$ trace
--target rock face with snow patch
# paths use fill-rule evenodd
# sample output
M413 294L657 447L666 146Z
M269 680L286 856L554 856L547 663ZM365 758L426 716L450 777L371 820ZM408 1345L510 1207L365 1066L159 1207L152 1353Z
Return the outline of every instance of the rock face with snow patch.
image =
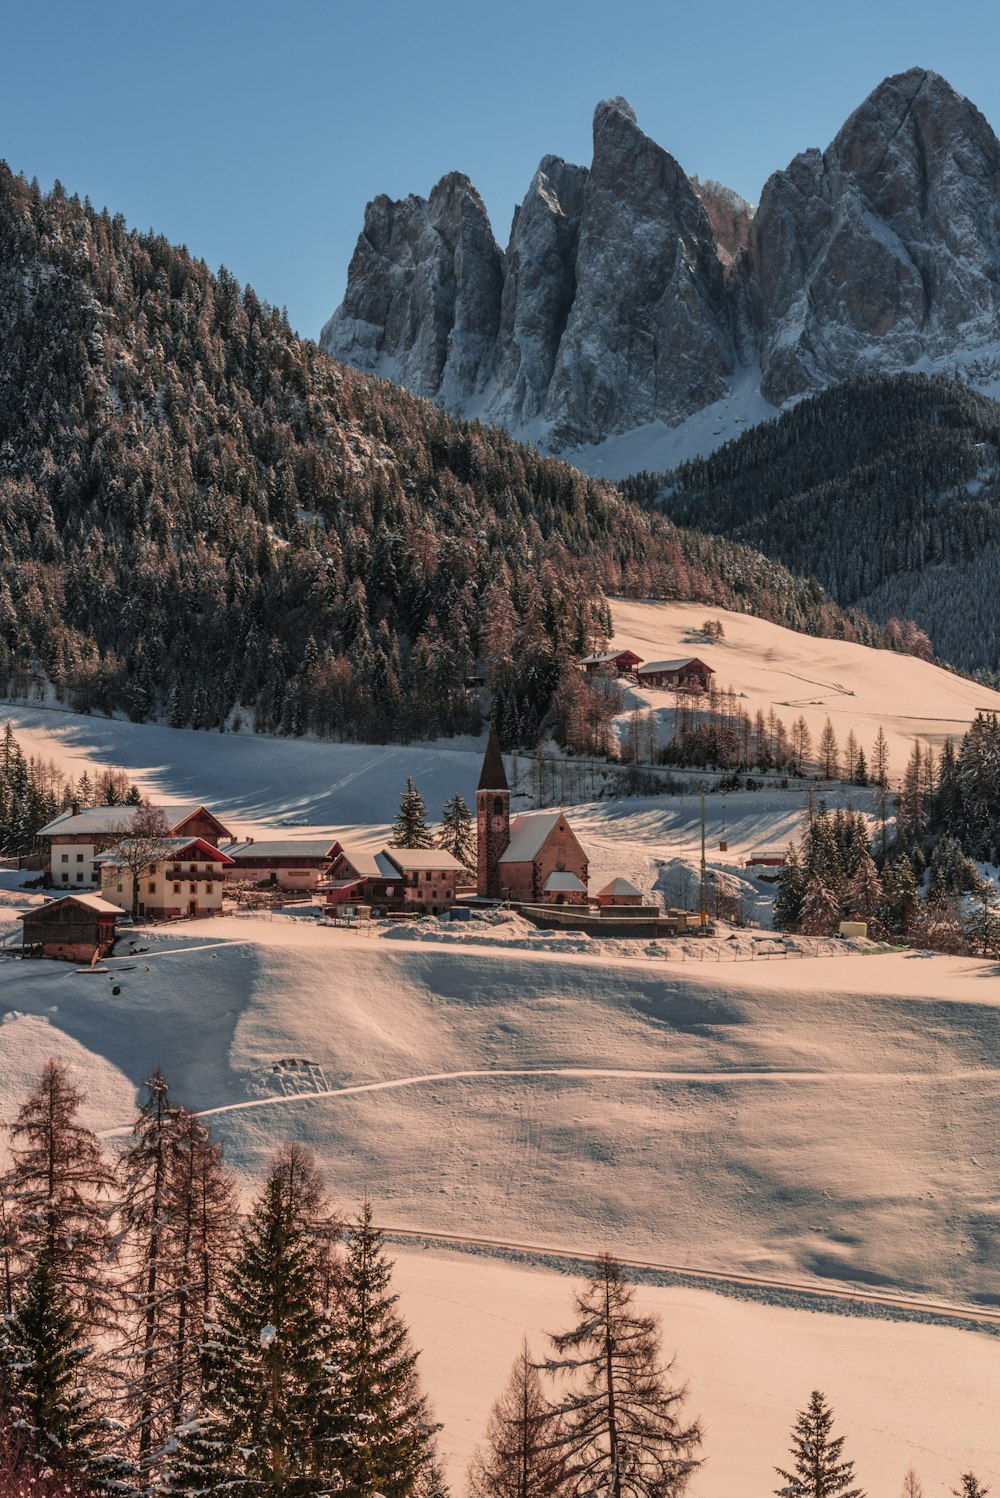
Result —
M938 75L917 69L886 80L846 122L827 152L806 151L767 182L750 234L748 273L761 350L763 393L775 403L870 369L896 370L997 344L1000 327L1000 144L982 115Z
M742 390L752 384L773 405L868 371L963 364L974 382L1000 378L1000 144L982 115L937 75L917 68L884 81L846 123L826 152L807 150L767 182L758 211L724 186L687 177L675 160L641 131L625 100L605 101L595 112L593 163L588 169L545 156L515 217L506 256L495 244L483 204L467 178L452 173L425 199L373 200L351 265L345 302L323 330L322 347L344 361L384 374L462 414L476 414L563 452L658 422L668 429L731 393L739 374Z
M505 274L494 363L496 393L486 412L489 419L516 429L541 414L576 290L576 263L587 170L547 155L541 162L522 205L516 210L505 260Z
M723 395L735 362L720 262L708 216L678 162L639 129L633 112L623 99L599 104L593 123L594 157L585 190L576 266L576 292L544 407L556 446L576 446L656 420L676 421Z
M321 345L336 357L360 369L388 376L418 395L434 398L455 409L482 389L489 378L499 320L499 305L503 279L503 256L494 240L484 205L467 177L455 172L441 179L427 200L413 195L398 203L382 195L367 205L363 230L351 262L345 301L322 330Z

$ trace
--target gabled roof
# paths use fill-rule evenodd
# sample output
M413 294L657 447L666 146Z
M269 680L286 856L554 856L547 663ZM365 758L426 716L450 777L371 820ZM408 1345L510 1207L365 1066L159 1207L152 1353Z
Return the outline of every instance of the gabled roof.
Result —
M508 791L509 787L495 725L491 720L488 742L477 790Z
M509 845L498 862L530 862L535 858L563 815L561 810L519 814L511 825Z
M40 829L39 836L48 836L91 833L98 835L112 833L129 824L135 812L145 809L129 804L114 806L85 807L75 813L71 810L62 813ZM174 831L200 812L210 818L223 833L229 835L228 830L209 809L200 804L162 808L170 830Z
M605 896L613 897L632 896L641 895L641 891L624 878L618 876L598 892L598 898Z
M378 878L390 880L399 880L402 872L385 850L375 853L354 846L340 843L338 847L337 857L343 857L359 876L366 878Z
M163 839L161 845L164 851L157 862L165 862L187 856L198 861L211 861L226 864L232 864L233 860L229 855L201 837L169 837ZM95 864L121 865L123 861L120 855L112 850L98 855L94 859ZM187 850L195 850L192 854Z
M412 849L391 846L384 850L386 855L403 870L426 871L440 870L445 871L463 871L465 866L450 853L443 849L437 848Z
M543 886L543 892L581 892L586 893L586 885L574 874L568 871L556 871L549 875Z
M611 664L627 655L636 661L641 661L642 658L629 648L623 648L582 657L582 664Z
M637 671L637 675L665 671L677 671L692 665L698 665L714 674L713 668L709 667L699 658L693 657L679 659L653 662L648 662L640 666Z
M68 903L72 903L82 906L96 914L106 914L118 917L122 915L121 908L95 894L81 893L72 893L51 901L44 905L19 914L17 918L22 921L44 914L56 907Z
M226 851L237 864L244 858L265 858L291 857L305 860L316 859L327 861L331 858L334 844L332 839L290 839L261 840L230 846Z

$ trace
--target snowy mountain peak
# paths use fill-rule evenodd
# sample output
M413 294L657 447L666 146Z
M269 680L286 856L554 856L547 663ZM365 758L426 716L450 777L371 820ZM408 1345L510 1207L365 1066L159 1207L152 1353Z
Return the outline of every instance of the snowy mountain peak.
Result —
M626 99L608 98L594 110L593 161L588 169L545 155L514 218L506 254L497 247L483 202L467 177L451 172L424 198L369 203L342 304L322 332L321 344L333 357L388 376L460 413L500 424L595 471L660 466L709 448L790 399L870 370L942 369L989 388L1000 374L1000 144L983 115L936 72L914 67L885 79L851 115L826 150L807 149L766 182L757 209L726 186L689 177L673 156L644 133Z

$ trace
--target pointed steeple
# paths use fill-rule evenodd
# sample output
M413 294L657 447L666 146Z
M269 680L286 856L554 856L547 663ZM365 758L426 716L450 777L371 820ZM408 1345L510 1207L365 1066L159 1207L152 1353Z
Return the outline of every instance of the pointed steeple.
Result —
M491 719L489 738L478 786L478 791L508 791L509 787L504 766L495 724Z

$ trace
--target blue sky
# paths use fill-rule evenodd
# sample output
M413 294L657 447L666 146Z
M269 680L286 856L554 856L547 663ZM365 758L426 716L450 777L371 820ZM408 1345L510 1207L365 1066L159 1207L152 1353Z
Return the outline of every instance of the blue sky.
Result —
M151 227L253 285L261 296L286 307L298 331L313 337L339 301L366 200L377 193L426 193L445 170L465 170L483 194L500 244L540 157L548 151L587 164L593 107L599 99L620 93L630 100L644 129L675 155L688 172L719 178L755 201L766 176L808 145L825 146L849 113L886 74L918 65L939 70L1000 129L1000 9L987 1L841 0L836 6L808 0L717 0L713 3L503 0L503 4L342 0L168 0L9 0L4 9L4 81L0 97L0 156L47 187L54 179L143 228Z

